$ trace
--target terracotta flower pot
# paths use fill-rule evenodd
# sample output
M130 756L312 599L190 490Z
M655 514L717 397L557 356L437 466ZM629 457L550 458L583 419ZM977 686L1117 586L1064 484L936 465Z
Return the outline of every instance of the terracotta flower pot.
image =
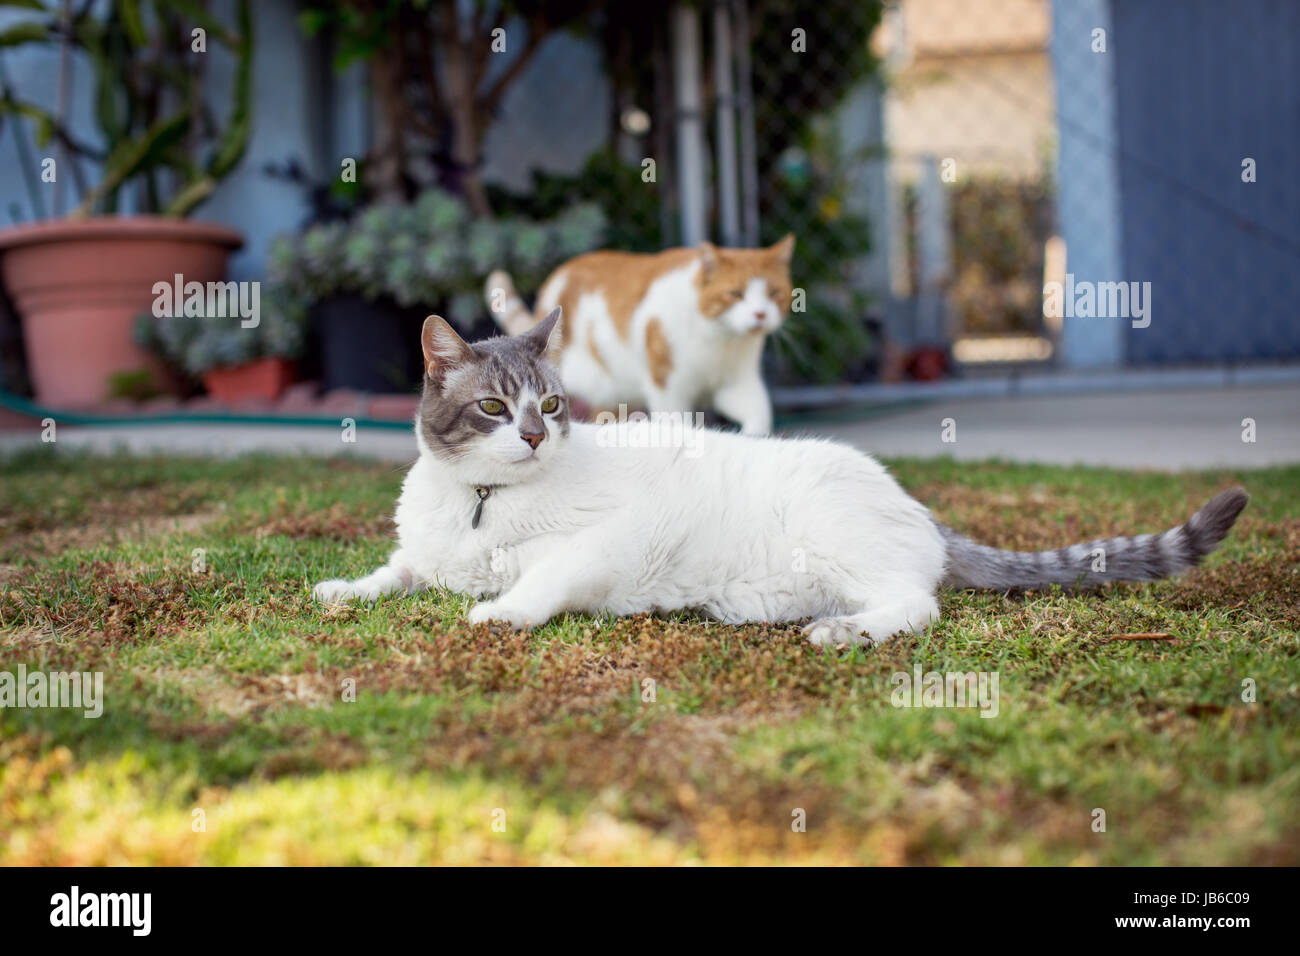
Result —
M277 399L287 386L294 381L295 366L292 360L280 358L262 358L247 363L210 369L202 374L202 379L209 394L224 403L235 404L252 399L270 401Z
M153 284L182 275L186 281L211 282L224 281L229 254L244 243L241 234L222 226L154 216L134 216L48 221L0 230L0 255L4 282L22 319L30 375L39 402L60 406L93 404L106 399L109 377L115 373L160 367L156 360L133 342L132 332L136 316L150 309L154 301Z

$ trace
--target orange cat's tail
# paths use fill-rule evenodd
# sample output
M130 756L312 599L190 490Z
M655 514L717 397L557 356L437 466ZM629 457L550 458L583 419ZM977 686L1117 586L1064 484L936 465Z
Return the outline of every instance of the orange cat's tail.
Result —
M490 274L485 284L485 297L490 314L496 323L509 335L517 335L527 331L535 324L535 318L518 294L509 275L504 270L496 270Z

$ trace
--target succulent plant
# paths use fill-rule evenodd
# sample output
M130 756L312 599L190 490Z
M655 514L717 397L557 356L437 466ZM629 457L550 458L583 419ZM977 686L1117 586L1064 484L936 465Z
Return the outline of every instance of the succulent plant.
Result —
M258 326L244 328L238 318L177 315L159 318L147 313L137 316L134 334L137 343L189 374L197 376L215 367L237 365L263 357L296 358L302 355L305 339L305 310L297 297L272 289L262 299Z
M559 244L557 255L562 259L570 258L593 248L593 239L602 234L605 224L604 214L596 206L589 204L580 204L567 211L556 222L557 235Z
M520 271L532 274L540 270L547 261L550 244L550 237L546 228L536 224L526 223L519 226L515 233L510 265Z
M446 307L446 318L458 325L467 328L472 324L474 317L482 313L484 309L482 294L477 291L463 291L452 294Z
M434 238L424 250L420 263L422 276L435 285L453 283L465 268L462 251L458 243L451 236L442 236Z
M237 364L261 357L297 358L304 348L306 323L313 304L335 294L358 293L368 298L388 297L403 307L421 306L442 313L464 330L485 314L482 280L493 268L510 267L525 287L533 285L564 260L600 245L607 220L594 204L575 205L554 220L540 222L521 218L473 219L457 197L432 188L407 205L377 204L366 208L349 222L333 221L312 225L296 237L280 236L271 243L259 325L247 330L230 318L177 317L157 319L148 314L138 317L135 337L143 345L193 375L221 365Z
M310 231L304 235L300 250L302 259L308 274L324 276L336 276L343 267L342 241L345 237L344 225L336 222L324 224L318 229ZM290 248L294 247L290 241Z
M407 205L375 204L361 211L349 222L336 221L312 225L296 237L282 237L272 244L268 269L274 294L304 315L312 304L333 294L356 293L371 299L387 297L403 307L419 306L441 311L465 330L486 312L481 293L483 280L493 268L510 267L524 286L533 285L564 260L599 246L607 223L601 210L593 204L576 205L554 220L541 222L520 218L474 219L459 198L433 187Z
M468 210L457 198L441 190L431 189L422 193L417 199L414 205L418 222L423 224L433 233L447 233L460 229L470 218Z
M509 234L503 224L490 220L478 220L471 225L466 236L466 246L470 267L478 274L484 276L507 261L507 254Z
M272 282L281 283L290 283L300 274L298 263L298 248L292 240L287 237L277 237L272 242L269 249L267 263L268 277Z

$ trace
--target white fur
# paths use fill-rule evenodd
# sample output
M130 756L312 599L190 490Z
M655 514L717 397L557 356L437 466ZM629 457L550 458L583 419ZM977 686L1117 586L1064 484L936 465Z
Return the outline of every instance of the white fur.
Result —
M441 586L482 599L469 613L470 622L502 621L518 627L541 624L564 612L627 614L694 609L727 623L814 619L804 632L819 645L881 641L900 631L918 632L939 617L935 593L944 569L945 547L926 509L903 491L879 463L853 449L823 440L758 438L710 430L697 431L677 447L654 447L648 422L621 426L574 423L566 440L551 425L535 456L515 462L516 449L491 446L454 463L437 458L425 446L405 480L396 513L399 543L387 566L357 581L328 581L316 586L318 600L374 599L382 594ZM476 530L470 528L478 484L495 484Z

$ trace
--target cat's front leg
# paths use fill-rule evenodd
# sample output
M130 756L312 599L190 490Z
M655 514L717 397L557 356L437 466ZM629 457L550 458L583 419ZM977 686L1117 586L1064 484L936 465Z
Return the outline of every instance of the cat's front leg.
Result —
M393 554L388 563L370 574L354 580L332 579L317 584L312 592L315 599L322 603L339 603L356 599L371 602L385 595L398 591L414 593L427 587L427 583L421 579L403 558L401 550Z
M611 552L584 535L583 539L569 539L563 548L554 548L524 568L516 583L494 600L478 602L467 615L469 623L502 622L518 629L540 626L564 611L583 611L593 613L606 609L606 600L621 574Z
M770 399L758 369L716 390L713 399L713 406L717 412L738 423L745 434L766 435L771 432L773 422Z
M826 647L834 647L858 644L871 645L880 644L901 633L921 633L940 618L939 605L934 595L924 590L900 595L896 601L854 614L823 618L813 621L803 628L803 633L811 643Z
M649 384L645 389L646 408L652 414L670 413L683 414L689 414L695 408L695 404L690 393L678 388Z
M545 624L563 610L574 607L568 595L568 582L556 582L548 587L539 581L529 582L522 576L519 582L496 599L478 602L468 611L467 619L471 624L494 622L504 623L515 629L526 629Z

